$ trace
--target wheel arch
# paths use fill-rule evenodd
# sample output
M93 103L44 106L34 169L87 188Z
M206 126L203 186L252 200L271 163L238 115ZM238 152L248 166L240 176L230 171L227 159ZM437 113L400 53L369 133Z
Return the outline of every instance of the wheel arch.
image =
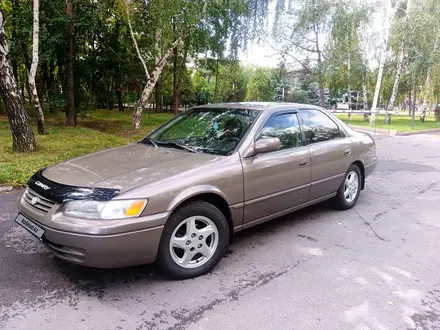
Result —
M184 192L180 194L173 201L169 209L172 212L181 207L195 201L203 201L211 204L218 208L222 213L225 217L227 221L229 229L229 239L232 243L234 229L230 207L228 202L226 198L219 190L215 189L206 189L206 187L193 187L190 191Z
M361 190L363 190L365 186L365 167L362 161L360 160L356 160L350 165L356 165L359 169L361 173Z

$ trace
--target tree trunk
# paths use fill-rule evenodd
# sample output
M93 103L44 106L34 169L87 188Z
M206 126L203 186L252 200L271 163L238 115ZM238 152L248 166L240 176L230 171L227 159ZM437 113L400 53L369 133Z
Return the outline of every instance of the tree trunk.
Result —
M385 120L384 123L388 125L392 124L391 123L391 114L388 112L393 110L398 91L398 90L401 74L403 70L404 52L405 46L405 42L406 41L402 42L401 50L398 58L396 75L395 78L392 93L389 104L386 108Z
M401 75L403 69L404 55L406 45L408 37L408 31L409 13L411 4L411 0L407 0L407 7L405 15L405 31L398 59L397 66L396 74L394 83L392 93L389 104L386 108L385 124L391 125L391 114L389 114L389 111L392 111L394 107L396 98L398 93L398 89Z
M347 71L348 89L348 101L349 117L349 121L351 121L351 112L352 108L351 101L351 83L350 85L351 77L351 55L349 52L348 57L348 64Z
M11 57L11 62L14 76L17 82L18 88L21 88L19 79L18 70L18 64L16 59L12 58ZM19 1L17 0L12 0L12 17L19 17L19 13L18 12L20 8ZM12 37L11 35L12 40L17 40L17 19L12 19ZM24 94L22 91L22 97L24 100Z
M110 81L110 78L107 78L107 101L108 111L113 110L113 82Z
M399 91L399 87L400 77L402 74L403 67L403 63L405 48L405 42L403 42L402 45L400 52L399 57L397 60L397 66L396 77L394 80L393 91L391 95L390 102L387 107L385 113L385 124L390 125L391 123L391 115L388 111L392 111L394 107L394 103L396 102L397 92Z
M425 90L422 107L422 111L426 111L428 100L428 96L430 85L431 78L430 75L430 70L428 69L427 75L425 83Z
M364 117L364 121L369 121L369 119L367 111L369 110L368 101L367 81L367 75L365 72L362 83L363 97L363 103Z
M125 0L126 14L129 27L130 34L137 54L139 59L141 62L144 69L147 80L151 78L150 77L148 69L146 63L141 54L135 37L131 22L129 10L129 0Z
M120 111L124 111L124 107L122 95L122 92L119 87L116 90L116 94L118 105L119 112Z
M376 120L377 105L381 86L384 68L385 61L386 57L386 50L382 48L381 53L380 63L379 70L376 85L371 112L371 116L370 123L373 124Z
M29 74L31 67L31 61L30 61L27 53L24 54L25 64L26 70L24 71L25 83L26 90L27 92L28 100L31 106L33 106L31 99L31 92L29 86L30 86L29 81ZM27 99L23 100L26 101L26 100Z
M163 105L161 91L161 79L159 79L156 84L156 93L155 98L156 108L156 112L162 112L163 110Z
M0 6L0 93L3 99L12 133L13 143L12 147L14 151L23 152L36 151L36 143L34 134L28 120L28 118L24 107L23 100L20 96L15 77L13 73L11 62L10 63L9 50L7 44L4 28L4 17Z
M41 63L40 76L41 83L40 84L41 87L40 94L45 96L40 100L42 108L44 109L44 100L48 101L49 100L48 91L49 82L48 73L48 62L45 61Z
M162 87L162 80L163 79L159 78L156 84L156 91L155 98L156 108L156 112L162 112L163 110L163 98L161 93ZM162 32L161 29L157 29L156 32L156 37L155 50L156 54L155 58L155 62L158 63L160 60L162 53L160 41Z
M162 58L157 64L155 68L147 82L146 86L145 86L134 110L133 115L132 128L136 130L140 128L143 109L146 105L155 86L157 81L159 78L173 50L181 41L180 37L170 46L165 54Z
M411 88L409 89L408 104L408 116L411 116L412 108L412 99Z
M384 67L386 59L386 55L388 43L390 26L391 22L390 14L391 8L391 0L386 0L385 16L384 39L383 46L381 52L379 68L375 91L373 101L371 112L371 116L370 123L374 124L376 120L377 104L378 103L381 86L383 75Z
M179 99L178 94L178 77L177 73L178 69L177 65L179 64L177 63L178 57L178 52L177 47L174 47L173 66L173 107L174 115L177 116L178 114Z
M219 70L219 62L220 58L219 57L219 53L218 56L216 64L216 74L215 83L214 98L213 100L215 104L217 101L218 86Z
M323 72L322 71L322 66L321 51L318 51L318 67L319 85L319 96L320 106L323 107L325 106L324 84Z
M38 66L39 58L39 0L33 0L33 39L32 62L29 77L29 82L30 98L36 113L37 117L38 133L41 135L45 134L46 132L44 125L44 115L37 91L35 79Z
M411 129L414 129L415 120L415 116L417 97L417 86L416 79L416 75L414 72L413 90L413 101L411 119Z
M74 33L73 12L72 3L67 1L66 8L66 12L68 19L68 25L67 48L66 65L67 87L67 97L68 97L66 113L66 126L76 126L75 105L74 81L73 62L74 58L73 53L74 49Z
M49 80L47 88L48 90L49 111L52 113L56 111L55 110L53 106L53 102L49 101L49 98L54 94L52 94L55 90L55 85L56 87L55 80L55 62L51 60L49 64Z
M318 57L318 68L319 98L320 106L324 108L325 102L324 85L324 81L322 69L322 54L319 45L319 33L318 28L315 23L314 25L315 39L315 44L316 50Z
M365 43L365 38L362 37L362 30L360 26L357 30L358 39L360 44L361 50L361 58L364 63L363 64L363 68L362 83L363 103L364 117L364 121L369 121L369 114L366 112L369 110L368 101L368 90L367 86L368 80L368 67L367 69L368 47L366 41Z

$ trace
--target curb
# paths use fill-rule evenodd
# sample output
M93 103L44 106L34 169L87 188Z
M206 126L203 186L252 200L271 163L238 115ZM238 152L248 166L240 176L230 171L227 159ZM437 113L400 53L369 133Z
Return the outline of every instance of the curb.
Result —
M348 124L348 126L354 130L360 131L364 131L374 133L385 134L383 135L393 136L398 135L398 134L397 130L385 129L377 129L369 127L352 125Z
M440 132L440 128L433 128L435 129L430 129L417 131L407 132L398 132L398 134L396 135L402 136L406 136L420 134L426 134Z
M406 132L400 132L396 130L390 129L381 129L377 128L377 129L369 127L352 125L348 124L349 127L355 130L361 131L372 132L373 132L390 136L406 136L422 134L427 134L431 133L440 132L440 128L429 129L423 130L414 131Z

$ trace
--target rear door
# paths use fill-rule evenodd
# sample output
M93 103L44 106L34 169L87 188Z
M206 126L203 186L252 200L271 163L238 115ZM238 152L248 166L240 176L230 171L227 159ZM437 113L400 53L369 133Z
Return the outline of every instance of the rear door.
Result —
M351 145L351 139L345 136L336 123L323 111L314 108L306 109L299 109L299 114L301 118L301 123L311 155L311 180L310 201L325 197L337 191L343 180L346 171L353 160Z
M281 149L278 151L260 154L242 160L244 176L245 208L244 224L249 223L286 210L308 201L311 177L310 156L309 150L305 143L303 135L300 128L299 119L296 112L281 112L271 115L257 134L255 140L263 138L278 137L281 142Z

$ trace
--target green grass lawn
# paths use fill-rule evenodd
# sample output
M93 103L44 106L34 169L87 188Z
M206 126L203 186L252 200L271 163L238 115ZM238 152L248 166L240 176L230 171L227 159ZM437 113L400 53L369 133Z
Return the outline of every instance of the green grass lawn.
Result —
M407 132L412 131L411 126L411 116L392 116L391 125L384 124L384 115L378 115L376 119L376 128L385 129L389 129L396 130L400 132ZM440 128L440 122L436 122L434 116L426 116L424 123L420 123L419 118L419 114L415 118L415 125L414 130L422 130L436 128ZM348 114L336 114L336 116L342 120L347 124L355 125L360 126L367 126L371 127L369 122L364 121L363 114L359 115L360 114L352 115L351 117L351 121L348 120Z
M63 112L56 115L46 113L46 127L49 134L42 136L36 135L38 147L38 151L31 153L12 153L12 140L10 128L5 115L0 115L0 185L23 186L32 174L42 167L82 155L108 148L127 144L138 140L145 136L155 128L174 116L170 113L144 113L140 131L131 131L132 112L128 110L121 112L114 110L97 110L87 114L86 118L78 118L78 128L68 128L64 127L65 116ZM411 120L410 116L392 116L392 125L384 125L384 115L379 115L376 122L378 128L394 129L400 131L411 131L410 124ZM440 128L440 123L436 122L432 116L427 116L424 124L419 123L417 115L415 126L415 130L420 130L434 128ZM369 126L369 122L365 122L362 115L352 115L352 119L349 123L347 114L336 114L340 119L349 124L363 126ZM36 133L36 120L31 118L31 123Z
M140 131L136 132L131 129L131 123L132 115L131 111L120 112L116 110L109 111L105 110L97 110L88 114L87 118L78 118L78 128L65 128L64 123L64 112L57 115L46 114L46 127L49 134L42 136L36 135L38 147L38 151L31 153L18 153L12 152L12 137L6 115L0 115L0 185L23 186L32 174L42 167L74 157L108 148L122 145L136 141L147 135L152 130L173 116L169 113L144 113ZM36 122L31 117L31 123L36 133Z

